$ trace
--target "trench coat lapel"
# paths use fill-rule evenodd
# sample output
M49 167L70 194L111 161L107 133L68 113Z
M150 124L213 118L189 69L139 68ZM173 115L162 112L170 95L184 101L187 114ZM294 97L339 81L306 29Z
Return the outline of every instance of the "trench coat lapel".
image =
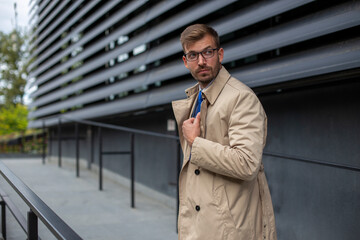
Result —
M194 104L197 98L198 89L199 87L197 83L196 85L185 90L185 92L187 96L187 98L185 99L174 101L172 103L173 110L177 124L178 128L180 142L182 149L185 150L187 143L186 145L185 140L182 133L182 123L189 118L195 104ZM183 166L185 166L186 162L184 160ZM184 150L184 155L187 153Z
M229 80L231 76L229 72L223 67L222 67L219 72L217 76L213 82L208 88L203 91L203 93L208 101L210 105L213 105L217 99L228 80Z

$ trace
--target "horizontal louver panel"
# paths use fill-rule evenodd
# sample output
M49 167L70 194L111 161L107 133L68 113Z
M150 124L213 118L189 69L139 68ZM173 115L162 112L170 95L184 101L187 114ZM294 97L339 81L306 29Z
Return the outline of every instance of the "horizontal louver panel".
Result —
M61 5L58 6L56 10L54 10L54 7L61 2L57 0L55 1L48 1L47 0L48 4L44 10L39 16L37 20L38 23L39 21L38 27L35 33L35 34L39 35L37 34L43 29L53 20L56 13L60 11L68 2L69 1L62 1Z
M62 114L64 121L61 122L66 123L66 118L73 119L88 119L95 118L101 116L113 115L124 112L144 109L162 104L165 102L169 102L173 99L179 99L184 97L184 90L193 84L193 80L187 79L187 80L169 87L165 87L162 89L158 89L148 93L144 93L132 96L129 97L120 102L113 102L84 109L79 110L75 112L68 113ZM44 119L47 126L54 125L58 123L58 119L56 118L50 118ZM29 127L41 127L43 120L37 120L29 123Z
M229 21L221 20L210 24L219 29L220 29L219 34L225 34L239 29L248 25L253 24L268 17L274 16L274 14L291 9L301 4L296 1L293 2L281 1L269 2L261 3L248 9L236 12L225 19ZM147 62L142 62L137 59L129 60L134 62L138 65L147 64L150 62L175 53L181 51L179 40L177 38L173 40L162 44L160 48L153 49L148 53ZM59 94L55 94L41 98L31 106L37 106L59 98ZM68 95L80 89L76 88L70 88L66 91L60 91ZM55 57L43 65L43 67L48 67L53 62L59 60ZM131 70L131 68L123 66L118 69L121 72L125 72ZM74 48L79 46L89 39L85 37L75 45ZM64 56L72 51L71 49L65 51L60 57ZM91 87L93 82L89 81L89 85L83 85L83 87ZM114 75L105 74L105 79ZM118 33L118 35L124 34L124 28L122 28L122 32ZM126 61L123 65L130 65ZM176 1L168 1L171 3ZM307 3L311 1L303 1ZM139 27L141 23L137 23ZM91 36L95 34L87 34ZM155 56L159 54L163 56ZM273 10L275 11L269 11L269 9ZM237 22L240 24L233 24ZM125 29L129 28L128 25Z
M181 60L182 50L179 40L179 34L189 24L203 22L212 26L219 32L225 52L223 63L233 75L251 87L261 87L336 72L349 70L360 67L359 56L360 46L358 30L360 25L359 2L349 1L341 3L304 0L300 1L281 0L277 1L257 1L246 3L242 1L196 1L192 3L180 0L159 2L133 1L86 2L81 9L75 7L76 1L69 5L57 4L53 10L53 5L43 3L35 12L45 14L35 35L40 34L35 43L37 59L31 66L31 75L35 80L32 85L38 88L31 95L33 102L30 106L30 127L41 127L41 119L47 119L47 124L52 122L51 117L59 115L80 118L94 118L140 110L170 103L170 101L184 97L184 89L194 83ZM67 18L60 21L56 19L49 20L59 12L58 6L64 6L63 13L69 13ZM60 38L64 30L69 35ZM78 48L82 49L73 56L73 52ZM78 40L74 42L73 36L78 36Z
M266 62L243 68L233 72L234 76L241 80L250 87L257 87L272 84L324 74L356 68L360 68L360 38L359 38L316 49L295 55Z
M44 38L49 37L49 34L55 30L60 24L62 22L67 18L69 17L72 12L81 5L83 1L77 1L73 4L72 4L70 8L67 8L65 12L64 12L59 16L55 19L53 18L46 18L46 20L42 24L38 26L34 34L36 36L36 40L34 40L32 44L32 48L35 46L39 46L39 44ZM62 1L61 3L52 14L52 17L56 16L68 5L69 1ZM36 54L48 45L42 44L40 47L34 50L34 54ZM53 37L54 37L58 36L54 34ZM49 24L50 23L49 27L47 24ZM34 65L29 65L32 66Z
M42 54L35 60L34 64L37 64L43 61L47 58L52 55L51 59L45 62L32 73L34 76L41 73L58 62L64 57L70 54L75 49L81 46L94 38L101 33L104 32L115 23L120 20L126 16L135 9L141 6L145 1L134 1L123 9L118 12L116 17L108 19L100 26L87 33L81 40L75 43L71 48L67 48L59 54L53 55L61 46L65 44L70 40L72 35L80 34L83 30L96 21L99 16L93 16L89 19L82 23L73 30L69 36L54 44ZM104 15L108 10L108 6L104 6L102 10L97 12L97 15Z
M37 57L40 53L42 51L51 44L64 33L66 33L66 30L72 27L76 22L80 20L82 16L86 14L91 8L95 7L98 3L98 1L91 1L83 8L78 12L74 11L81 5L82 1L76 1L71 5L59 19L54 23L52 28L49 28L49 30L41 36L35 40L34 45L37 45L36 50L35 48L33 55ZM67 18L71 19L69 21L62 25L61 25ZM40 44L39 44L41 40L43 40L46 36L47 38ZM34 66L33 65L29 65L30 69ZM59 29L54 27L59 26ZM57 30L53 33L51 32L55 30ZM73 18L70 18L72 15Z
M297 42L302 41L326 34L355 26L360 24L360 19L356 18L357 10L349 10L349 5L345 5L340 8L333 9L333 11L328 11L323 14L319 13L315 16L311 16L293 23L285 24L282 26L249 37L243 40L235 42L225 46L226 52L224 59L224 63L239 59L244 58L263 52L278 48ZM181 47L177 38L164 44L157 48L150 50L146 55L142 55L135 57L130 60L125 62L118 67L118 72L128 72L134 69L138 66L152 62L176 53L181 51ZM56 99L57 94L43 97L33 103L31 106L37 106ZM237 30L232 23L228 25L222 23L222 27L232 31ZM53 111L58 111L66 106L63 101L57 108L52 107ZM64 93L70 94L80 89L72 88ZM103 80L113 76L108 73ZM88 80L88 88L92 82ZM185 69L179 76L186 73ZM44 110L43 113L52 113ZM86 102L76 103L79 104L85 104ZM212 24L217 25L218 23ZM115 94L116 92L110 93ZM124 90L128 91L129 89Z
M196 20L197 18L211 13L212 9L226 6L230 0L225 1L209 1L203 5L197 6L185 13L180 13L164 22L161 23L154 28L135 37L122 47L121 47L109 52L94 60L88 61L86 66L81 67L64 76L60 76L52 80L53 81L32 95L34 97L51 90L71 80L72 79L84 74L90 69L94 69L107 63L110 59L114 59L120 55L131 51L142 44L147 43L161 37L167 33L175 30L187 23ZM105 39L103 39L87 49L74 60L72 60L54 69L49 73L38 78L35 84L40 84L48 80L52 77L71 66L76 62L83 60L91 54L92 54L108 45L110 41L114 39L114 36L110 36ZM121 32L112 34L118 36L124 34L120 29Z
M274 60L248 67L233 70L232 75L251 87L258 87L267 84L271 84L323 74L343 70L360 67L360 39L356 39L348 42L343 42L330 46L312 50L311 52L306 52L291 56ZM131 81L120 82L73 98L62 102L45 107L31 114L30 117L37 117L61 110L72 104L74 105L83 104L90 101L94 101L124 91L135 89L144 85L154 83L150 81L145 82L151 75L153 79L158 79L163 80L174 77L174 75L183 74L187 71L181 62L176 62L170 66L166 66L158 71L151 72L150 75L144 74L131 78ZM164 98L163 104L175 99L175 95L181 98L185 97L184 92L184 88L173 89L176 85L168 88L177 93L174 95L169 95L169 98ZM136 108L126 110L133 111L148 105L154 106L146 102ZM164 91L162 94L166 94Z
M96 28L89 32L78 42L70 48L67 49L60 54L53 57L37 70L33 72L36 74L50 67L54 64L60 61L65 56L70 54L73 50L81 46L87 42L94 39L98 35L103 32L104 32L114 24L124 18L133 11L142 5L147 1L132 1L129 5L117 12L115 17L107 20L102 24ZM153 11L149 14L148 12L139 16L134 20L132 22L133 24L126 25L118 31L110 35L104 39L98 40L97 43L86 49L82 54L77 57L72 59L65 64L58 67L51 72L58 70L59 71L70 66L76 62L82 60L100 50L106 47L110 41L114 40L114 36L120 36L125 35L129 33L142 26L144 19L148 21L155 17L162 12L157 9L153 9L158 11ZM67 41L70 39L64 39L50 50L49 53L45 53L41 58L49 56L53 52ZM75 34L79 34L82 30L90 25L93 21L87 21L82 24L78 28L74 30ZM166 6L170 8L174 6L181 1L167 1ZM40 84L46 80L46 76L42 76L43 78L36 81L34 84ZM161 10L165 11L168 9L160 9ZM101 13L105 14L106 10ZM97 19L89 19L94 21Z

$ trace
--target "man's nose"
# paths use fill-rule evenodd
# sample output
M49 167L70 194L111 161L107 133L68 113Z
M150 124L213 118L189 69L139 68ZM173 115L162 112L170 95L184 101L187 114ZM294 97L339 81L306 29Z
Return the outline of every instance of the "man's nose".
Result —
M198 65L202 65L206 64L206 60L203 56L202 53L200 53L198 59Z

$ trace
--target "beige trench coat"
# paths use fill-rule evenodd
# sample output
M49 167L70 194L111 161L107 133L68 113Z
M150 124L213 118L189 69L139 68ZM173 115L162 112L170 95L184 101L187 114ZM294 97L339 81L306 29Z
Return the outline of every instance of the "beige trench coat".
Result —
M183 121L189 118L194 108L198 92L198 84L186 90L187 99L172 102L173 109L178 125L180 140L184 154L184 158L179 180L180 205L178 223L179 231L179 239L186 240L194 239L199 240L253 240L276 239L275 222L271 198L262 163L262 152L266 142L267 119L261 103L251 89L231 76L223 66L214 81L203 93L203 101L201 107L201 120L200 124L201 136L196 138L191 149L184 138L181 130Z

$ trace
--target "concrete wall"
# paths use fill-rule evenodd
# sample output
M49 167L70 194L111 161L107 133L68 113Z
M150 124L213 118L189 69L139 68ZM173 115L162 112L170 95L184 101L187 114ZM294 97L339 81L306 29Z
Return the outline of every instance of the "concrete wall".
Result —
M360 102L358 95L360 88L360 83L350 83L352 84L337 85L318 88L304 89L260 97L268 116L268 132L267 145L265 151L286 154L326 163L327 162L360 168L360 114L359 110ZM294 240L307 239L347 239L357 239L360 234L360 230L357 225L360 221L360 172L358 171L304 162L296 161L290 159L264 156L265 169L270 185L275 210L279 239L290 239Z

